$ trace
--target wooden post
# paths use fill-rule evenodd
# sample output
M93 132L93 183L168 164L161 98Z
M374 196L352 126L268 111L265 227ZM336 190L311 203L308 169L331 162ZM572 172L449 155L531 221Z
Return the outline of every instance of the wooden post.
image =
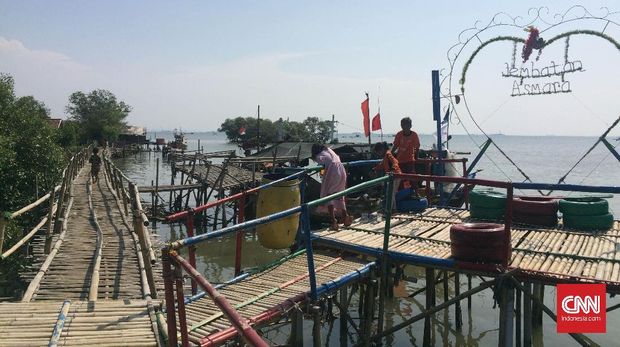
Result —
M177 300L177 304L179 323L179 327L181 335L182 343L182 347L189 347L189 338L187 326L187 320L185 306L185 299L183 291L183 282L181 268L177 265L174 271L176 288Z
M446 269L444 272L444 280L443 284L444 298L443 302L444 302L448 301L449 297L449 281L448 272Z
M347 287L343 286L340 290L340 317L339 321L340 333L340 347L348 347L348 324L347 320L348 312L348 302Z
M51 250L52 242L52 228L53 212L55 192L55 191L53 187L50 191L49 205L48 218L46 226L46 236L44 248L44 254L48 254Z
M522 328L521 321L521 292L522 291L517 288L515 291L516 300L515 307L515 318L514 316L515 324L515 341L516 347L521 347L521 326Z
M243 242L245 234L244 230L239 230L236 234L235 260L235 276L239 275L241 271L242 247ZM245 222L245 208L246 196L243 194L237 202L238 204L238 213L237 217L238 219L237 223L239 224Z
M297 309L293 309L291 312L291 332L289 342L289 346L299 346L303 347L303 312Z
M427 311L431 309L435 304L435 273L433 268L425 268L426 288L425 296L426 308ZM430 316L426 316L424 324L424 328L423 345L427 346L430 345L431 337L431 320Z
M510 347L513 346L514 340L513 319L514 321L514 307L515 291L512 282L506 281L500 289L501 294L500 301L499 341L498 345L506 347Z
M158 156L156 159L156 174L155 185L154 204L155 202L154 211L155 211L154 214L157 215L156 213L158 206L159 194L158 196L159 190L158 192L159 184L159 163L160 159Z
M472 289L472 275L469 274L467 275L468 291ZM471 296L468 296L467 301L467 306L469 311L471 311L472 305L472 300Z
M320 307L318 306L313 305L312 307L313 325L313 346L316 347L321 347L321 326Z
M455 322L456 328L459 332L460 331L462 327L462 314L460 301L455 302ZM455 297L458 297L460 294L460 274L457 272L454 277Z
M531 298L532 286L530 282L524 283L523 301L523 347L530 347L532 344L532 302Z
M162 249L162 262L165 294L166 314L168 337L168 347L177 347L178 343L176 321L176 311L174 293L174 274L172 270L170 257L168 254L168 249Z
M535 300L532 304L532 330L539 329L542 327L543 315L543 309L541 305L540 306ZM533 297L537 299L540 302L544 302L544 285L540 284L533 284Z
M59 197L57 205L56 214L54 220L54 229L53 227L54 234L58 234L62 227L62 218L64 206L64 202L67 188L67 171L65 171L65 175L63 179L59 193Z

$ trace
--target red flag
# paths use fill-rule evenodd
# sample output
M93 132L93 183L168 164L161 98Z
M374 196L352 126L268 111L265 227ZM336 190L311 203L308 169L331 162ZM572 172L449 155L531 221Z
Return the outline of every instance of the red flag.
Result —
M238 132L240 136L242 136L246 134L246 130L244 126L242 126L239 130Z
M361 108L363 116L364 132L364 133L367 138L370 134L370 127L369 106L369 101L368 97L361 103Z
M382 129L381 124L380 113L377 113L372 119L372 131L374 131Z

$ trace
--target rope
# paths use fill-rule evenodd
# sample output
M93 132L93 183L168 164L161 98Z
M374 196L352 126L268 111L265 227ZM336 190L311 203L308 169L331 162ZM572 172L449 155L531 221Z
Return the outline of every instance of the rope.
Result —
M602 163L606 161L612 154L610 150L609 153L596 165L593 168L579 183L579 185L580 185L594 173ZM620 143L612 147L614 148L614 149L620 145ZM571 196L573 192L569 192L568 196Z
M597 114L578 98L575 94L576 93L569 93L583 108L600 121L607 126L609 126L609 123L608 123L604 120Z
M568 172L561 177L558 181L557 183L560 184L560 183L564 183L567 176L586 158L594 149L607 135L620 121L620 115L617 120L600 136L597 140L568 171ZM546 195L550 195L553 191L554 190L550 190Z
M474 139L472 135L459 116L457 112L454 112L454 114L458 120L460 124L474 145L480 149L482 145L477 143ZM498 171L502 173L507 180L511 181L511 179L505 171L485 152L484 155L496 168ZM487 139L493 142L487 134L483 132ZM520 189L519 192L523 193ZM467 110L468 110L469 113L469 107Z
M472 115L472 114L468 105L467 99L463 97L463 101L466 108L469 116L479 130L480 131L484 134L506 159L526 178L526 181L532 182L528 175L503 151L488 135L481 127ZM509 177L506 178L510 179Z

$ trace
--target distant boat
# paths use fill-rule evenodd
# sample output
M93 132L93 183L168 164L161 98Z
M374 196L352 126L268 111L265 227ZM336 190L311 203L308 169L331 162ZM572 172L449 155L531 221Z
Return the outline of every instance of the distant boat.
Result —
M187 149L187 143L186 145L185 135L182 131L178 131L175 129L173 133L174 137L174 141L168 143L168 147L175 149L183 150Z

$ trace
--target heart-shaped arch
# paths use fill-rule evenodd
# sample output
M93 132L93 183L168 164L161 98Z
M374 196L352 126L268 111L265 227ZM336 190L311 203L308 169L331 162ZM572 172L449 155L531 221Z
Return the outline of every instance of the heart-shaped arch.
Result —
M527 41L523 38L512 36L499 36L483 41L480 36L496 29L508 27L513 27L519 30L531 26L543 27L540 34L559 27L565 24L578 22L601 23L602 30L595 30L587 29L566 31L550 38L539 48L541 49L563 38L567 38L573 35L589 35L604 39L620 50L620 43L605 33L610 24L620 29L620 24L616 19L620 12L612 12L606 8L601 8L602 14L594 14L580 4L571 7L563 13L554 15L551 19L546 18L550 11L545 7L535 8L528 10L529 21L524 21L523 17L515 17L503 12L497 14L488 22L482 26L479 20L473 27L463 30L458 37L459 42L448 49L449 72L441 81L441 92L443 98L450 101L448 107L469 136L470 132L464 125L459 114L457 105L462 99L467 114L481 133L485 135L490 143L525 177L526 181L532 181L529 177L487 134L476 121L469 108L465 94L465 86L466 78L469 67L477 55L486 47L495 42L512 41L516 45ZM620 155L612 148L608 144L604 138L620 121L620 116L603 134L589 150L586 155L599 143L603 142L620 161ZM465 47L480 42L463 64L462 69L457 69L457 64L464 53ZM563 182L567 175L582 161L583 157L558 181ZM457 82L455 77L460 72L458 85L453 85ZM474 141L481 148L489 147L478 144Z
M464 64L459 83L461 87L461 92L464 98L465 89L464 88L467 72L471 64L480 51L491 44L496 42L507 41L518 43L525 43L525 39L512 36L498 36L482 43L470 56ZM598 31L590 30L573 30L555 36L545 41L541 49L545 47L549 46L558 40L569 37L573 35L589 35L601 38L608 41L616 47L616 49L620 51L620 43L608 35Z

